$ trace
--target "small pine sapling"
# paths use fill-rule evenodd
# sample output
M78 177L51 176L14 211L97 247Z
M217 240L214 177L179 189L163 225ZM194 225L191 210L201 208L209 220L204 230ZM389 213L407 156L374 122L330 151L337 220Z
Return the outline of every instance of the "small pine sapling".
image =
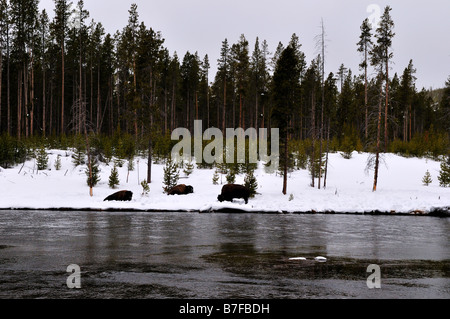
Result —
M163 182L164 186L163 188L165 193L168 193L171 189L177 185L179 178L179 173L177 164L170 157L166 162L166 164L164 168L164 177Z
M229 169L227 174L226 176L227 184L234 184L236 181L236 174L234 169Z
M113 169L111 170L111 174L109 177L109 182L108 184L110 188L114 189L120 184L118 171L116 166L114 165Z
M213 185L218 185L219 183L219 179L220 177L218 171L219 170L215 170L212 181L213 181Z
M149 194L150 192L150 187L147 181L145 180L144 179L141 183L141 185L143 189L142 196L145 196Z
M43 170L47 169L48 165L48 156L44 147L41 147L37 153L36 159L37 163L37 166L38 170Z
M257 192L258 186L258 184L255 176L254 175L253 170L250 170L246 175L244 181L244 186L247 187L250 191L250 198L254 198Z
M422 180L422 181L425 186L429 186L432 182L432 178L430 173L427 169L427 171L424 176Z
M183 171L185 175L186 176L188 177L193 173L194 169L194 163L193 165L192 160L191 160L187 163L186 163L184 168Z
M85 172L87 176L87 185L92 188L96 186L100 180L100 175L99 177L100 170L98 164L99 163L95 160L91 160L92 174L92 178L90 178L89 167L87 167Z
M54 166L57 171L61 170L62 165L61 160L61 155L57 155L57 160L56 158Z

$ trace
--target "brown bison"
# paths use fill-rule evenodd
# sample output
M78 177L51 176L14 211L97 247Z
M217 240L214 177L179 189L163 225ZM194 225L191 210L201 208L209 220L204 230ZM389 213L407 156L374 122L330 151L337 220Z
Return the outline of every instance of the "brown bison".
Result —
M104 199L104 201L131 201L132 199L133 193L130 191L120 191L118 192L113 194Z
M183 185L178 185L174 187L168 191L168 195L185 195L189 194L194 193L194 191L193 186L181 184Z
M229 201L232 202L234 198L235 199L244 199L246 204L248 204L248 200L250 196L250 191L247 187L240 185L233 184L229 184L222 187L222 193L218 196L218 200L221 202L225 201Z

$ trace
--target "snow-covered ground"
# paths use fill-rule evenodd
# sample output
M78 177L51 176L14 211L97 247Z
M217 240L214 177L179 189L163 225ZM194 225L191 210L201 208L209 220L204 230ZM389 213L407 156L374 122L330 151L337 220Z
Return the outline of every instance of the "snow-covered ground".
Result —
M194 194L186 196L168 196L163 193L163 165L153 164L151 190L148 195L143 196L140 182L146 178L147 170L146 159L135 160L135 169L129 174L127 183L127 165L119 169L120 186L115 190L108 188L108 181L112 167L101 163L101 180L94 190L94 196L90 197L86 181L85 166L73 167L71 153L67 151L49 150L49 170L36 172L35 160L27 161L24 166L20 165L10 169L0 168L0 209L75 209L109 210L178 211L218 211L222 209L232 209L256 212L283 212L287 213L304 212L368 213L376 211L384 213L428 213L438 208L448 211L450 206L450 188L440 187L437 178L441 163L427 159L406 158L390 154L384 155L384 162L380 169L378 191L372 193L373 171L365 171L368 154L359 154L355 152L350 160L345 159L339 154L330 154L327 189L310 188L311 177L306 169L289 174L287 196L282 195L282 178L273 174L267 174L261 164L255 174L259 187L257 196L246 205L240 200L230 203L216 201L223 185L212 185L213 170L203 170L196 168L190 177L180 179L179 184L185 184L194 186ZM132 202L103 202L104 198L119 190L131 190L134 194ZM428 186L423 186L422 179L428 169L434 181ZM61 170L55 170L54 165L58 153L61 157L62 165ZM236 183L243 183L244 175L237 177ZM225 175L221 178L225 183ZM179 176L184 176L182 171Z

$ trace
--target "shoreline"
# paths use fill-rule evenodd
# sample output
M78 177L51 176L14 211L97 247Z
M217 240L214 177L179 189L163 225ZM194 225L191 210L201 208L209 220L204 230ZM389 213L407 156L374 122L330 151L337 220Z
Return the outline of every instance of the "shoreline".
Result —
M146 213L187 213L210 214L244 214L289 215L327 215L380 216L422 216L446 218L450 217L450 207L442 207L432 208L428 211L419 210L415 210L407 212L400 212L392 211L388 212L379 210L360 212L343 212L327 210L328 211L288 211L284 210L278 211L256 211L234 208L227 208L227 207L215 209L188 209L184 210L174 209L155 209L121 208L101 208L87 207L83 208L65 207L34 208L26 207L16 207L12 208L0 208L0 212L13 211L50 211L73 212L90 212L123 213L133 213L137 212Z

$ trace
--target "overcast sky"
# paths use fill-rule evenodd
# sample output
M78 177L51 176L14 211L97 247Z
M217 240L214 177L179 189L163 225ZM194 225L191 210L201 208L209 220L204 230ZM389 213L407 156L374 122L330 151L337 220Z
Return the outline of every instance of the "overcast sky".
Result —
M450 74L450 0L393 0L389 1L375 0L231 0L224 1L214 0L84 0L86 9L90 12L90 18L103 24L107 32L112 34L126 26L128 19L128 11L132 3L138 3L139 20L156 31L160 31L171 54L176 50L181 60L187 51L193 53L197 51L201 59L208 54L212 68L210 78L215 72L222 41L227 38L230 44L237 42L242 33L249 42L250 55L253 50L256 37L267 40L270 52L274 52L280 40L285 46L294 32L298 35L309 64L319 52L316 48L315 38L320 32L320 24L323 17L327 38L326 73L336 72L342 62L356 74L360 72L358 68L361 57L355 44L359 41L360 27L365 17L373 20L386 5L391 5L396 35L393 41L394 62L392 72L397 72L400 76L411 58L416 69L417 88L442 88ZM40 7L53 16L54 0L41 0ZM75 6L78 0L72 0Z

